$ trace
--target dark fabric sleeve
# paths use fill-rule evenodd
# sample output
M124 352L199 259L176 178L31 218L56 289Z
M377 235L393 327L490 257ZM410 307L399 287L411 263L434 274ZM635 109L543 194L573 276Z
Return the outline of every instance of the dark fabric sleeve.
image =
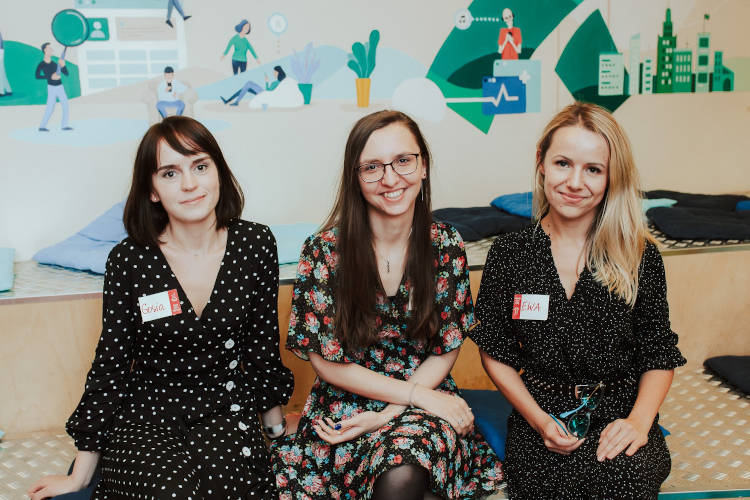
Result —
M67 76L69 74L67 66L68 65L61 67L61 73Z
M303 246L300 257L293 292L289 327L286 348L302 359L309 360L309 352L317 353L326 360L336 362L350 362L334 333L334 324L335 312L333 303L334 297L333 274L335 270L336 258L333 231L328 231L323 233L309 237Z
M686 361L677 347L678 335L671 330L670 325L665 272L662 258L656 246L648 243L644 253L639 281L638 294L634 310L633 319L638 352L637 357L637 369L639 373L657 369L668 370L684 365Z
M286 404L291 396L294 386L293 372L282 364L279 349L280 340L278 325L278 294L279 272L276 241L270 229L265 226L259 226L259 241L261 248L258 252L258 260L256 265L257 281L253 294L253 309L244 330L247 334L245 349L243 349L244 366L255 390L255 397L258 411L264 412L278 405Z
M481 349L498 361L519 370L523 367L520 345L513 332L511 322L513 297L508 282L508 270L505 264L513 255L499 238L493 244L489 252L483 272L477 299L475 313L477 324L471 331L469 336Z
M111 420L118 409L122 399L127 393L127 379L133 360L132 348L137 325L133 323L137 313L127 261L128 248L124 242L112 248L106 264L103 293L103 326L92 366L87 376L84 393L77 407L67 422L66 429L74 440L77 449L83 451L101 451L106 441Z
M435 298L438 317L438 330L432 350L432 354L441 355L460 347L474 321L474 308L470 288L469 272L463 240L455 228L446 224L438 224L434 226L436 232L433 236L433 241L438 241L436 280L436 294Z
M43 61L38 64L35 74L36 79L42 79L46 80L48 78L47 77L43 70L44 66L43 67L44 63Z

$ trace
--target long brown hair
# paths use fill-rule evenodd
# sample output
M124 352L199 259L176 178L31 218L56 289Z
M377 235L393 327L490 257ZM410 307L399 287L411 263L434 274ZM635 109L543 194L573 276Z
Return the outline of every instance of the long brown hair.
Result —
M131 186L124 210L123 221L126 229L131 238L140 245L149 246L158 246L158 239L165 229L169 220L168 215L160 202L152 202L150 196L153 191L152 176L157 170L159 144L164 141L174 150L183 155L208 154L216 165L219 178L219 198L216 209L216 230L226 227L231 219L240 217L244 204L244 197L241 187L231 172L215 138L201 123L191 118L182 116L170 116L149 128L140 143L136 155Z
M560 128L568 126L580 126L603 137L609 148L608 182L605 196L597 208L597 213L588 234L585 249L587 257L586 265L595 280L633 307L637 297L639 277L639 267L647 241L652 241L642 214L640 181L629 141L625 132L607 110L591 103L576 102L560 111L547 125L537 146L537 162L533 195L536 219L540 221L549 212L549 204L544 191L544 177L540 167L551 144L554 133Z
M377 269L366 202L360 188L357 169L362 152L371 134L393 123L403 124L412 134L419 147L420 158L428 174L422 182L421 194L416 199L412 231L409 238L405 271L410 287L410 315L406 334L412 338L431 341L437 331L437 313L435 309L435 258L431 241L432 215L431 211L430 170L431 156L426 142L417 124L405 113L387 110L370 114L360 119L351 130L346 144L343 167L336 200L322 230L337 229L336 248L338 255L338 267L336 272L335 295L336 305L335 332L338 339L348 351L369 346L377 340L376 317L376 294L383 291Z

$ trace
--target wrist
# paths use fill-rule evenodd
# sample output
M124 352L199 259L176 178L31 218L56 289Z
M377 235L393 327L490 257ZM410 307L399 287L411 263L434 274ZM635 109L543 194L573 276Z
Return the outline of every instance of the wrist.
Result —
M270 425L264 425L263 430L266 435L270 439L276 439L282 436L286 433L287 423L285 417L282 417L281 422L276 424Z
M655 416L642 415L634 411L632 411L626 419L629 422L640 432L647 433L651 427L654 421Z

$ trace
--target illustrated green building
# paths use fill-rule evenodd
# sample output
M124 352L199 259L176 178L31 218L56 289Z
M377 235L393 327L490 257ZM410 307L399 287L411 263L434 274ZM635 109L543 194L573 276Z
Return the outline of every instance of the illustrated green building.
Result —
M672 92L692 92L692 51L688 49L683 49L674 51L674 67Z
M625 88L624 84L625 82L624 55L621 53L600 53L599 58L598 85L598 95L605 96L623 95Z
M709 92L710 88L710 65L709 61L710 51L710 33L702 32L697 34L696 68L696 72L695 92L700 93Z
M714 55L713 85L712 89L714 92L725 91L732 91L734 86L734 72L730 69L723 65L723 52L717 50Z
M642 70L642 88L641 92L644 94L653 94L654 70L654 60L651 56L644 59Z
M673 53L676 46L676 37L673 33L673 25L671 19L671 8L666 8L666 17L663 26L662 34L658 37L657 56L657 66L656 77L654 93L672 93L674 68Z

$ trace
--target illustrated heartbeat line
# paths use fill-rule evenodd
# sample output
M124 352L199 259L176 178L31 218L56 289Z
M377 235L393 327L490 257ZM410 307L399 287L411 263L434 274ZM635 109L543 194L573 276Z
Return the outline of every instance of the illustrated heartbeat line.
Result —
M446 103L475 103L473 102L482 103L492 103L494 107L497 107L503 99L508 102L519 101L519 96L510 96L504 84L501 84L500 88L496 97L488 96L484 97L450 98L445 99Z

